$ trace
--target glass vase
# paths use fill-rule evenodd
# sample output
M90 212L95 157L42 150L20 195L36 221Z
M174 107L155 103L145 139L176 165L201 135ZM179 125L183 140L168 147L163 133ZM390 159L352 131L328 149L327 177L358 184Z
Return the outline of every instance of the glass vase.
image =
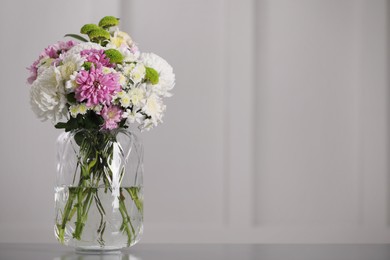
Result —
M143 231L143 148L137 136L126 129L121 128L109 131L89 130L85 129L61 133L57 141L58 147L58 160L55 193L55 236L61 244L74 247L78 250L116 250L133 245L138 242Z

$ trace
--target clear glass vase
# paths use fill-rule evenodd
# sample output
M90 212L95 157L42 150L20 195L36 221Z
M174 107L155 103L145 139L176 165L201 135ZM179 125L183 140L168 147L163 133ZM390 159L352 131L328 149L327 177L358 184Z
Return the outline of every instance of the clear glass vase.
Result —
M74 247L79 250L116 250L133 245L138 242L143 231L143 147L135 134L123 128L110 131L86 130L86 129L61 133L57 141L58 147L58 160L55 193L55 234L58 241L62 244Z

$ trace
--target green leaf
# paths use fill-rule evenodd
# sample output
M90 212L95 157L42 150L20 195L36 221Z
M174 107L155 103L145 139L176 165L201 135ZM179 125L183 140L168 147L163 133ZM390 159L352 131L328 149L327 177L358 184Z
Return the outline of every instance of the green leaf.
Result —
M69 103L76 103L77 101L75 97L75 93L73 92L70 93L66 95L66 96Z
M83 123L84 128L89 129L100 129L100 126L103 124L104 120L101 116L96 114L96 112L89 110L85 116L83 118Z
M159 73L154 69L150 67L146 67L145 66L146 70L145 78L150 81L153 85L157 84L159 81Z
M89 173L90 171L93 167L94 167L98 160L98 157L97 152L94 158L91 162L89 162L87 170L88 170Z
M67 131L67 132L78 128L79 124L78 126L78 122L76 118L70 117L70 118L67 123L67 127L66 127L65 131Z
M76 34L67 34L63 37L71 37L84 42L88 42L88 40L83 37Z
M84 127L87 129L92 129L97 128L96 124L93 119L89 116L87 115L85 118L84 123Z
M124 119L120 121L122 122L119 123L119 127L124 128L128 128L127 124L126 126L126 121L128 120Z
M75 140L78 145L81 146L83 142L85 137L82 132L77 132L74 137Z
M60 122L56 124L55 127L55 128L59 129L63 129L67 127L67 123L61 122Z

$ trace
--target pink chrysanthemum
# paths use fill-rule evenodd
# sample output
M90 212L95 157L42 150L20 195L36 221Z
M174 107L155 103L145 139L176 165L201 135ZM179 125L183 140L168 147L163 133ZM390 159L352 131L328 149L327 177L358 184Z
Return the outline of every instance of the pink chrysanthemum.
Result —
M67 51L73 47L74 46L78 44L78 43L72 40L70 40L66 42L59 41L58 44L60 50L63 51Z
M103 66L108 67L114 67L114 64L111 64L109 59L106 56L104 52L104 50L88 49L86 50L84 50L80 53L82 57L85 57L87 61L96 64L97 67Z
M27 80L29 84L31 84L36 80L38 72L38 66L41 60L48 57L52 59L55 59L54 63L58 63L60 61L58 61L60 54L64 53L70 49L77 44L77 43L71 40L66 42L61 42L61 41L55 44L51 45L44 49L44 51L40 54L38 58L31 66L27 68L30 72L30 76Z
M80 102L87 101L86 105L90 107L101 104L110 105L112 100L113 95L114 95L121 90L118 74L112 73L104 74L101 68L96 68L93 64L89 71L84 70L80 71L76 78L76 82L79 86L75 90L75 96L76 100Z
M31 84L37 79L38 71L38 66L40 59L39 59L35 61L34 62L31 66L27 68L30 72L30 76L27 80L29 84Z
M104 120L104 122L102 126L102 129L110 130L114 129L118 127L118 123L121 121L123 112L120 108L121 107L117 106L113 105L115 106L108 106L110 107L104 106L103 108L100 112L100 113Z
M53 59L55 59L59 57L61 53L63 53L67 51L71 48L77 44L77 43L71 40L66 42L61 42L61 41L55 44L48 46L41 55L42 56L47 56Z

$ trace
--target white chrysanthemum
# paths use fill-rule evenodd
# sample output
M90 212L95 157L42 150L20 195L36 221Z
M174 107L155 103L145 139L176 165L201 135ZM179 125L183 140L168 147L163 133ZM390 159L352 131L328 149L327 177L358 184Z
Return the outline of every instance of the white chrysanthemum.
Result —
M58 67L61 73L62 79L67 80L69 80L71 75L80 70L82 66L85 61L85 58L83 58L78 54L71 54L69 55L65 55L65 56L62 61L62 65Z
M110 42L107 45L108 48L114 48L116 49L122 47L130 47L133 43L133 42L130 36L125 32L121 31L117 29L116 31L115 29L114 35L110 38Z
M76 118L78 114L82 114L82 115L86 114L86 113L88 109L86 105L87 104L82 103L81 104L73 105L72 104L69 108L69 111L72 117Z
M130 95L126 93L126 94L123 95L120 99L120 103L122 107L129 107L130 105L131 98L130 100Z
M146 130L147 131L151 130L154 127L158 125L159 124L155 121L151 119L145 119L139 127L139 128L141 131L141 132Z
M103 108L103 106L101 105L97 105L89 108L91 109L97 113L99 114L100 112Z
M116 49L122 53L125 62L133 62L138 60L140 53L138 49L138 48L129 35L125 32L118 30L120 29L115 29L113 33L113 35L110 39L110 41L106 46L107 49Z
M122 91L117 92L114 97L114 99L118 98L122 98L123 96L127 94L126 92L122 90Z
M145 104L142 108L142 112L151 117L151 121L152 120L154 124L156 124L161 121L163 113L165 109L165 105L163 105L163 104L160 97L153 93L147 99Z
M123 113L123 118L127 118L127 119L126 123L129 124L136 123L134 122L141 123L145 116L140 113L137 109L132 109L134 110L127 109L126 112Z
M69 76L69 81L68 79L65 83L65 87L66 93L74 92L74 91L78 85L76 82L77 74L78 76L78 71L74 71L72 75Z
M138 88L133 88L129 90L128 95L132 104L137 107L139 107L143 104L145 103L145 99L146 95L145 91L143 87L136 87Z
M116 73L116 70L112 68L106 67L102 67L102 72L105 74Z
M134 62L138 61L139 57L140 57L140 53L135 45L129 49L130 48L120 48L119 50L123 56L125 62Z
M119 81L120 85L124 87L127 86L128 81L126 77L124 75L120 73L119 76Z
M38 63L37 77L43 73L46 69L50 67L53 61L54 60L48 57L44 57L46 58L41 59L39 65Z
M51 120L54 124L58 122L67 115L67 109L66 104L67 102L63 87L60 83L60 72L53 67L51 67L42 72L42 73L34 82L31 87L30 97L30 101L32 109L37 116L43 121L47 120Z
M129 63L131 64L126 64L123 68L123 75L124 75L128 77L130 77L130 75L131 71L135 68L136 64L134 63Z
M69 107L69 111L72 117L75 117L73 118L77 117L78 113L78 107L77 105L73 105Z
M86 113L88 109L85 103L80 103L82 104L79 104L78 110L79 108L79 113L83 115L86 114Z
M140 82L144 79L146 71L145 66L141 63L137 63L134 68L130 71L130 77L132 81L136 84Z
M142 53L140 58L146 67L150 67L156 70L159 74L159 81L157 85L153 85L153 91L159 95L165 97L169 97L173 95L169 91L174 87L175 83L175 76L172 68L164 59L153 53Z
M66 52L66 56L76 54L80 54L81 51L86 50L93 49L100 50L105 48L103 47L99 44L91 42L82 42L84 43L80 43L74 46L69 50Z

